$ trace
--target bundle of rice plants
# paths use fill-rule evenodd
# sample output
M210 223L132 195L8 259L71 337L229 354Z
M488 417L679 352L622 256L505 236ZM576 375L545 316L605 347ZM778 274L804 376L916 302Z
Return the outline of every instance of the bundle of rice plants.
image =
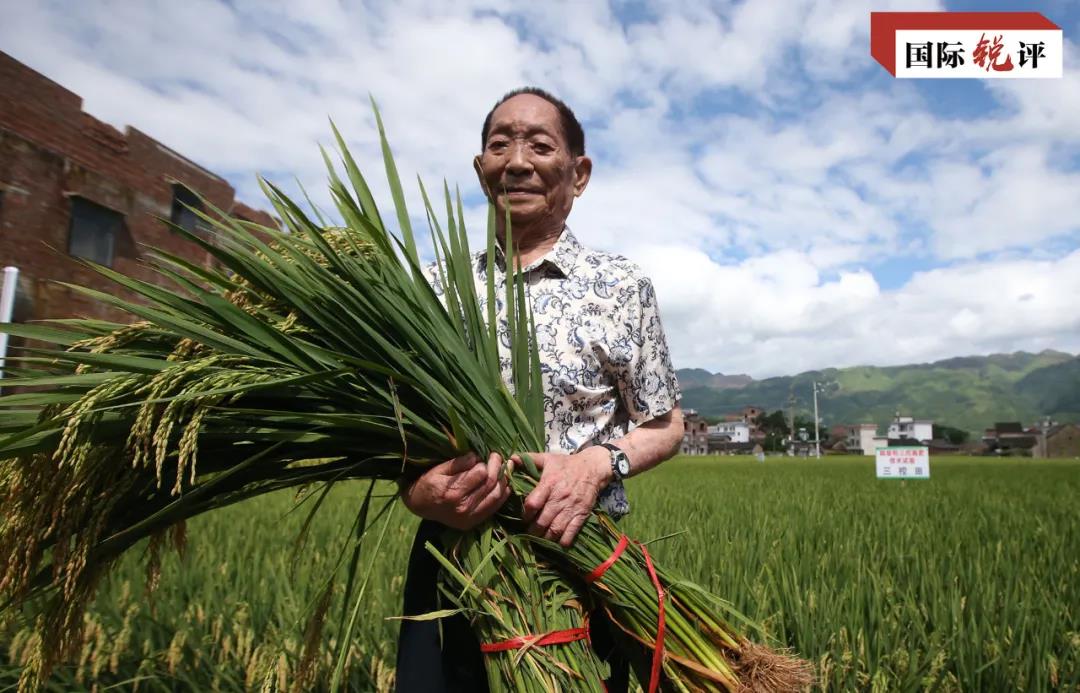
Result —
M3 327L7 332L53 344L21 357L22 376L5 382L30 391L0 398L0 501L6 509L0 531L0 551L11 558L0 570L0 589L8 614L25 607L38 626L38 655L23 674L25 688L39 682L79 641L85 608L100 579L121 554L146 537L183 536L182 523L193 516L271 491L318 482L328 487L350 478L411 480L433 465L471 450L509 456L544 449L541 371L522 281L512 272L502 301L511 332L513 383L503 383L499 364L493 280L489 271L485 315L475 289L461 200L444 185L445 230L421 185L437 259L434 271L445 292L438 296L425 278L393 158L376 111L399 235L386 226L359 168L335 129L346 185L327 154L330 190L344 225L330 229L268 182L263 188L285 226L285 232L231 219L215 208L202 215L213 237L173 229L217 259L211 269L159 250L151 251L150 263L169 288L93 267L135 295L133 301L85 288L75 288L138 318L132 326L82 319ZM514 495L495 523L451 543L445 569L467 579L453 595L483 636L509 638L541 634L584 617L586 603L601 605L629 639L644 687L684 690L737 690L748 686L790 689L807 681L803 663L750 644L722 618L724 602L653 565L645 548L626 540L599 510L570 549L522 535L521 501L534 486L538 473L524 454L525 467L510 476ZM512 655L488 658L489 678L495 690L536 690L530 671L559 691L594 685L600 666L579 640L553 645L528 644ZM366 595L356 575L358 541L346 570L353 623ZM357 537L369 526L370 490L356 517ZM494 211L489 213L488 251L495 256ZM349 645L344 636L338 663L338 677ZM529 665L521 669L506 665L506 656ZM514 248L509 224L504 247Z
M535 548L526 537L509 532L497 523L482 530L463 533L448 531L441 548L428 543L426 547L443 566L441 590L445 602L468 617L481 646L488 675L489 689L493 691L543 692L573 690L600 693L610 672L591 647L589 620L590 603L572 581L536 555Z

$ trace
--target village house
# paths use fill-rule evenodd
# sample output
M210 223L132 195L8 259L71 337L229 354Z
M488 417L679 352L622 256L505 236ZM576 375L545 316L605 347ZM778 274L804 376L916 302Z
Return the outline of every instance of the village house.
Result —
M733 423L742 422L748 424L748 430L749 442L759 444L763 444L767 436L766 432L757 425L758 418L768 413L764 408L754 405L747 405L737 412L724 415L724 423ZM718 433L718 435L723 435L723 433Z
M709 426L708 431L711 439L714 437L722 442L743 443L749 443L751 426L748 422L742 421L728 421Z
M1032 450L1033 456L1043 458L1080 458L1080 424L1074 423L1068 424L1055 424L1048 427L1045 431L1041 433L1039 442Z
M927 442L933 439L933 422L929 420L917 420L909 416L901 416L898 412L888 429L887 436L888 440L909 440L921 442Z
M759 430L756 424L757 418L765 412L762 408L755 406L746 406L738 412L725 415L722 422L711 425L695 410L686 408L683 412L684 432L680 453L686 455L751 453L754 445L764 439L764 433Z
M878 435L876 423L865 423L847 426L847 438L843 442L848 453L874 456L878 448L894 445L929 445L933 439L933 420L917 420L909 416L903 416L897 413L888 428L886 435Z
M997 422L993 427L985 430L981 440L986 447L987 452L1000 455L1029 455L1038 442L1038 433L1033 430L1026 430L1020 422Z
M1060 423L1048 421L1025 428L1018 422L998 422L994 427L985 430L982 440L988 453L1000 455L1029 456L1039 458L1073 458L1080 457L1080 424L1072 423Z
M164 218L191 232L203 233L203 223L190 208L203 209L201 198L234 217L268 226L277 226L271 215L236 202L233 187L225 180L132 126L120 131L82 111L82 98L0 51L0 266L14 266L19 270L16 321L77 316L127 322L131 316L57 283L67 282L126 297L130 295L76 259L86 259L148 282L165 283L145 263L146 246L153 246L198 265L209 266L214 262L209 255L167 227Z
M874 455L877 448L888 446L888 437L877 435L877 425L872 423L865 423L849 426L845 443L847 452L853 454Z
M680 453L686 455L704 455L708 453L708 443L709 437L708 422L693 409L684 409L683 414L684 433Z
M753 443L751 439L751 432L752 424L746 421L724 421L708 427L708 453L713 454L726 454L749 453L753 447Z

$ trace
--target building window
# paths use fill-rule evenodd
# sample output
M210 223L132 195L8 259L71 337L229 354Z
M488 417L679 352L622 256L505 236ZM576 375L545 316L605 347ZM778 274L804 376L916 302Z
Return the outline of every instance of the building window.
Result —
M112 265L117 239L122 232L124 217L120 213L101 206L80 197L71 197L72 206L69 233L69 254L108 266Z
M190 189L182 184L173 184L173 197L170 222L192 233L202 229L202 220L195 211L202 211L203 206L197 195Z

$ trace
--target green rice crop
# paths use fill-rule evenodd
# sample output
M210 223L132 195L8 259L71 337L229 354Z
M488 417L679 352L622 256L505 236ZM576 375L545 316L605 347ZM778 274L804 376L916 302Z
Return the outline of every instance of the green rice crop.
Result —
M680 457L629 483L633 512L622 524L625 532L644 541L684 532L649 545L658 560L733 602L736 608L761 623L771 637L815 662L824 690L1080 690L1080 465L1071 461L1004 461L970 458L935 458L930 481L876 481L871 458L832 458L802 461ZM172 576L149 597L139 550L131 553L100 591L88 618L91 624L80 660L56 670L51 681L55 690L99 690L118 683L121 690L287 689L302 648L307 607L322 597L322 580L336 556L367 485L359 481L334 488L298 550L293 543L305 518L304 510L290 513L295 494L286 491L191 520L185 555L164 554L162 572ZM349 690L390 690L397 623L388 619L399 610L406 558L415 520L399 510L382 551L375 557L369 588L371 609L359 620L347 673ZM27 633L0 630L0 691L16 681ZM337 617L328 619L316 676L324 687L332 670ZM330 615L342 609L339 591L330 597Z
M1080 493L1080 464L1071 461L1011 462L972 458L934 459L929 481L877 480L871 457L758 463L699 458L665 465L630 489L637 504L627 523L630 534L646 537L686 528L690 534L657 544L654 553L706 587L726 595L742 612L764 624L769 633L815 662L826 690L1076 690L1080 682Z

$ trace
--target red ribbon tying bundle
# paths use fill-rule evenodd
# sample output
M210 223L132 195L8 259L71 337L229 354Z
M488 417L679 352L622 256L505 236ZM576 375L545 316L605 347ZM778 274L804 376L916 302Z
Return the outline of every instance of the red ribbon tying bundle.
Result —
M644 556L650 577L657 591L658 603L658 616L657 635L654 645L652 668L650 679L649 693L655 693L659 685L659 678L664 656L665 618L665 594L645 545L638 543Z
M587 620L584 627L555 631L539 636L534 635L518 636L501 641L481 644L480 648L483 653L492 653L520 649L530 646L544 646L568 643L590 638Z
M589 638L589 625L587 619L583 627L552 632L539 636L532 635L515 637L498 642L481 644L480 648L483 653L491 653L520 649L531 646L544 646L569 643ZM658 605L657 637L655 641L648 693L655 693L658 689L664 654L665 622L665 594L652 562L651 557L645 545L635 541L643 553L649 575L657 591ZM600 579L606 572L621 556L631 541L623 534L611 555L585 577L586 583L592 583Z
M629 541L627 537L623 534L611 555L600 564L585 577L585 581L590 584L600 579L605 572L610 568L621 555L628 545Z
M665 622L665 594L654 567L649 553L645 545L635 541L641 550L643 554L648 572L657 592L658 604L658 613L657 636L655 641L649 687L649 693L655 693L658 689L664 654ZM600 579L622 554L628 546L630 540L623 534L611 555L585 577L586 582L591 583Z

